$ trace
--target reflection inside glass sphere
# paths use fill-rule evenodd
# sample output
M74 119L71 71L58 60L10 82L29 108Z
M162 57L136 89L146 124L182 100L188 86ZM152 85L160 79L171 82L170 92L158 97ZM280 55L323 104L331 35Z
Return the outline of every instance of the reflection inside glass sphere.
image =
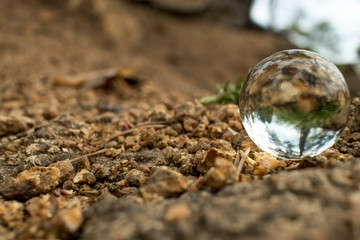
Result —
M273 54L260 62L249 74L242 88L240 98L240 112L243 125L250 138L263 150L279 158L292 159L300 159L304 157L317 155L333 145L345 128L349 112L350 96L346 83L342 75L335 65L313 52L302 50L287 50Z

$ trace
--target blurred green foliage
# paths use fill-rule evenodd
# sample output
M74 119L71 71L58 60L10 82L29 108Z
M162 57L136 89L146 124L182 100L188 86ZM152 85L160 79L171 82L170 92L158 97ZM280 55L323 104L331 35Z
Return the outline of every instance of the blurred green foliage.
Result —
M228 80L225 84L217 86L214 92L214 95L210 96L207 96L200 99L200 102L205 105L214 103L218 103L223 105L231 103L235 104L239 104L240 91L243 83L244 81L242 77L239 77L237 80L235 85L231 84Z

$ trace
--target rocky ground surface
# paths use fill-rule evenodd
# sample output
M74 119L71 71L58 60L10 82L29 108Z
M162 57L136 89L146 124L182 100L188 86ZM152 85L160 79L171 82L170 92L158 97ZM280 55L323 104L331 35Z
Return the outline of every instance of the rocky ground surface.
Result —
M277 159L261 151L249 139L241 125L238 108L235 104L203 106L196 98L209 94L216 84L244 75L257 61L273 52L291 46L285 39L268 33L225 27L213 20L204 19L199 16L175 17L149 7L123 1L63 1L16 1L0 1L0 48L3 54L0 60L0 239L280 239L360 239L360 126L359 98L353 98L350 121L340 140L331 148L319 156L296 162Z

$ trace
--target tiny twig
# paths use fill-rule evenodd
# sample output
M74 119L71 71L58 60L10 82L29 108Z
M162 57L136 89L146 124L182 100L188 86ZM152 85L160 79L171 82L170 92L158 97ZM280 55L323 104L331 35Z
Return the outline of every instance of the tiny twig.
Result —
M114 134L109 136L99 138L91 142L92 145L95 145L101 142L107 142L120 136L123 136L128 134L138 129L143 128L152 128L150 127L157 128L161 128L166 126L170 122L161 121L163 122L154 122L141 124L131 129L125 130L119 133ZM70 162L73 164L85 157L89 157L98 155L104 153L110 149L103 149L90 153L71 159Z
M146 126L157 125L168 125L173 122L165 121L156 121L154 122L142 123L137 125L137 126L134 127L138 128Z
M240 133L236 131L230 127L228 127L228 129L232 135L237 135Z
M296 164L291 164L291 165L285 168L285 170L289 171L294 170L295 170L299 167L300 163L294 163Z
M90 153L77 157L74 158L69 161L73 164L77 162L86 157L89 157L98 155L104 153L110 149L103 149Z
M245 153L244 153L240 150L239 149L238 153L240 152L242 156L240 161L238 165L237 164L236 175L236 179L239 179L241 173L246 160L248 157L250 151L250 147L248 147L245 151Z
M136 130L140 128L152 128L150 127L157 128L161 128L167 126L163 124L159 124L149 123L147 124L145 124L139 125L131 129L126 130L119 133L114 134L109 136L102 137L94 140L90 143L93 145L95 145L101 142L107 142L116 138L120 136L123 136L135 131Z
M240 151L242 150L238 150L236 153L236 156L234 161L234 165L237 166L239 162L240 158Z

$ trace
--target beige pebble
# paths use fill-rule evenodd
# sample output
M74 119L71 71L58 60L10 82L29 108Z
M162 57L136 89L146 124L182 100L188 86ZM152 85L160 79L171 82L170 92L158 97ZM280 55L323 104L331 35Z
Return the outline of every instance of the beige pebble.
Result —
M167 210L164 217L166 221L170 222L174 222L179 220L183 220L188 218L190 217L192 213L190 208L187 204L179 203L181 204L176 204L172 206L168 209Z
M81 169L81 171L77 173L73 179L73 182L76 183L81 183L92 184L96 182L96 177L92 173L85 169Z

